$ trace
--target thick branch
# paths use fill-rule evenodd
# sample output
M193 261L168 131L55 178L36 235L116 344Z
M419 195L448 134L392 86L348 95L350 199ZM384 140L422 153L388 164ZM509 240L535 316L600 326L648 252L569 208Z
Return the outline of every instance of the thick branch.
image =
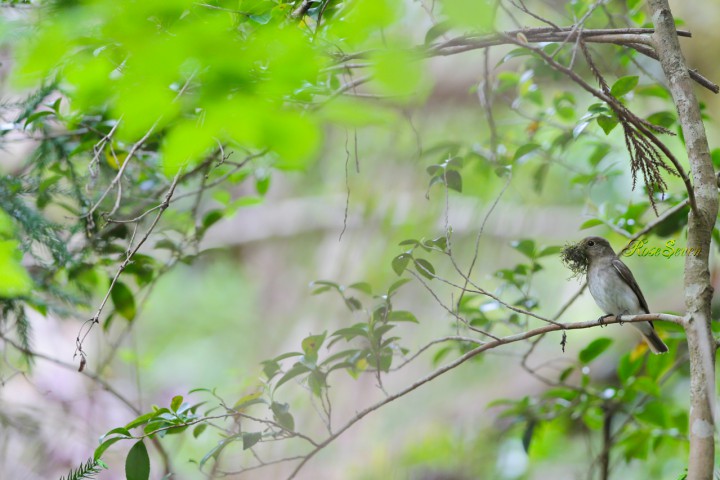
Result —
M657 53L675 103L686 144L686 148L693 178L697 209L690 211L688 222L688 244L700 250L700 256L686 256L684 278L685 301L688 319L685 329L687 338L691 372L690 391L690 449L687 479L692 480L709 480L713 478L715 447L715 383L714 378L715 342L710 329L711 317L711 301L713 293L708 265L712 230L718 213L718 198L717 185L699 105L693 90L689 72L679 44L672 14L667 0L650 0L649 4L656 31L654 37Z
M430 47L428 54L432 56L445 56L488 47L513 43L507 41L506 35L517 39L521 33L523 40L529 43L552 42L566 42L580 38L587 43L610 43L633 48L640 53L656 60L658 56L651 47L653 44L651 36L655 29L633 28L611 29L589 29L573 31L573 27L564 27L557 31L549 27L540 27L479 36L461 36ZM705 88L715 93L720 92L720 86L711 81L694 70L690 70L690 77ZM687 31L677 31L679 36L691 37L691 33Z

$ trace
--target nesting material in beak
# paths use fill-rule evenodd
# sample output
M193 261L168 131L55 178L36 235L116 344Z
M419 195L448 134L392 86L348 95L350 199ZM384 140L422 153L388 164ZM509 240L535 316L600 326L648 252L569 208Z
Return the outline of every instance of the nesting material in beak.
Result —
M560 254L561 260L566 267L573 272L572 278L579 277L586 274L589 262L589 260L585 252L584 246L580 243L567 243Z

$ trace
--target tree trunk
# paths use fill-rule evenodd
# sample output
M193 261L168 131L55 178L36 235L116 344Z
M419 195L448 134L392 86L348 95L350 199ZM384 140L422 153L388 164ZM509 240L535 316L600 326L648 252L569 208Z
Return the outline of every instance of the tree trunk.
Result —
M698 103L692 88L692 82L679 43L672 15L667 0L648 0L655 29L654 38L655 46L678 112L692 174L697 210L689 213L687 247L701 248L699 256L686 256L684 279L685 302L687 311L685 328L689 352L691 380L690 391L691 400L690 419L690 453L688 465L688 480L712 480L714 465L715 393L714 369L715 343L710 329L711 315L710 306L713 293L708 266L711 236L718 211L718 191L707 139Z

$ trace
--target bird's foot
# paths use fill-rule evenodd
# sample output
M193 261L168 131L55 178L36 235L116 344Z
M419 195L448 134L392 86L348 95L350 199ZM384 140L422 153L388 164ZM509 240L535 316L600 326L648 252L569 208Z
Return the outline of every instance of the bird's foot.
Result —
M598 318L597 322L601 325L603 326L607 326L605 324L605 319L614 315L610 314L607 314Z

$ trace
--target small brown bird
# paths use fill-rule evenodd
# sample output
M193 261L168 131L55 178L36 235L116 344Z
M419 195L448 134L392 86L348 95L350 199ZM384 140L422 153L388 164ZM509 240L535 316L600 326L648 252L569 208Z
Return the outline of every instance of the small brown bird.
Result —
M650 313L647 303L631 271L617 256L608 241L601 237L587 237L579 244L578 248L584 255L587 260L587 280L589 289L597 305L608 315L633 315ZM660 354L668 351L668 347L660 338L654 328L652 322L633 322L632 326L638 329L654 354Z

